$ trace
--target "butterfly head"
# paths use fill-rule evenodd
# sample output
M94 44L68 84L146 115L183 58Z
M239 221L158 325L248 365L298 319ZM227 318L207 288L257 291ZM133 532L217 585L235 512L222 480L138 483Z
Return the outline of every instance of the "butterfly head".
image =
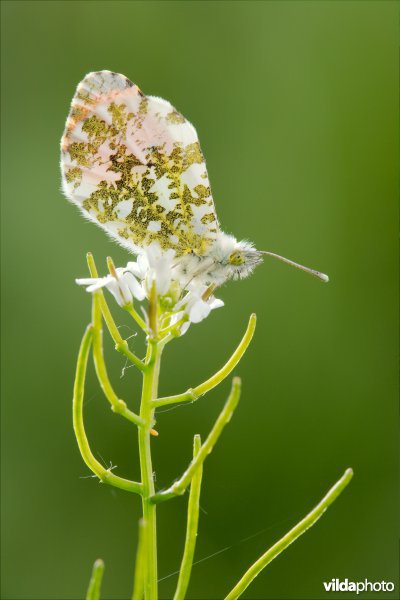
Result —
M250 275L258 264L262 263L262 255L254 248L252 243L245 240L237 242L234 249L228 256L228 263L230 267L231 277L233 279L239 279L244 278Z
M223 279L225 281L229 279L240 279L249 276L257 265L262 261L262 256L254 247L252 243L246 240L238 241L234 236L228 235L219 231L219 235L215 242L213 247L210 252L214 262L214 277Z

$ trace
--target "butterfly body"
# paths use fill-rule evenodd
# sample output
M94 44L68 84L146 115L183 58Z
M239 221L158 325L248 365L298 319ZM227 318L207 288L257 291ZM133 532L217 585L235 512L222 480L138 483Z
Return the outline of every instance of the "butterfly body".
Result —
M203 284L212 284L218 286L230 279L236 279L245 277L251 273L254 268L262 259L260 253L254 249L251 243L246 241L237 241L234 237L223 232L219 232L216 239L208 250L207 254L203 256L199 256L193 253L183 256L177 264L178 277L181 281L191 275L193 279Z

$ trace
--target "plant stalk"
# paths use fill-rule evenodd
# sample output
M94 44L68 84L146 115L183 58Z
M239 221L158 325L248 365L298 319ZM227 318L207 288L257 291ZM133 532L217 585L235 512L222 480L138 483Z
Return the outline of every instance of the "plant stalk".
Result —
M181 565L177 587L173 600L184 600L189 584L192 569L195 550L199 519L200 501L200 495L202 476L202 465L199 466L191 482L188 505L187 526L184 552ZM193 456L195 458L199 452L201 447L201 440L200 435L195 435L194 439Z
M237 600L243 593L258 574L274 559L299 537L304 533L324 514L327 509L337 498L349 483L353 475L352 469L348 468L343 475L329 491L317 506L296 525L268 550L249 568L237 584L226 597L225 600Z
M146 368L143 374L143 383L140 416L146 424L138 429L139 451L141 468L142 498L145 542L144 546L146 554L144 569L144 591L146 600L157 600L157 543L156 520L156 506L149 500L155 493L151 452L151 436L150 431L153 425L154 415L153 399L157 398L161 354L162 350L158 346L156 340L149 338L146 361Z

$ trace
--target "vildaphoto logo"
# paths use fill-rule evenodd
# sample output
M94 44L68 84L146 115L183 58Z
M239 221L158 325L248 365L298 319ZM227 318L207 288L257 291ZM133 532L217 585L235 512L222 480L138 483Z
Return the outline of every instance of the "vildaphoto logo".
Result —
M394 591L394 583L385 581L375 582L371 582L366 579L363 581L353 582L347 578L342 581L338 579L333 579L328 582L323 582L324 587L326 592L354 592L357 594L368 591L377 592L390 592Z

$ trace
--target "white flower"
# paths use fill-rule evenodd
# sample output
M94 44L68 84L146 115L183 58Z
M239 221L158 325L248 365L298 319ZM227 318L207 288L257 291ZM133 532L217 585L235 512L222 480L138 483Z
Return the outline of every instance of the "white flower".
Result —
M88 286L86 289L87 292L94 292L105 287L109 290L116 300L119 305L123 307L132 302L134 297L141 302L145 297L145 292L143 288L131 271L121 268L117 268L116 271L117 278L110 274L105 277L99 278L90 278L76 279L76 283L80 285Z
M129 262L126 267L133 275L142 281L148 296L154 282L159 296L165 295L170 288L172 280L172 271L173 267L172 263L175 256L175 250L169 249L163 252L158 243L154 242L145 249L145 252L139 255L136 262Z
M182 336L187 331L191 323L198 323L205 319L213 309L224 306L223 301L211 295L211 289L205 285L197 283L193 281L187 286L185 295L179 300L182 293L181 285L174 275L174 264L175 252L172 248L162 252L158 243L153 242L145 251L138 256L136 262L130 261L125 268L110 267L111 273L105 277L77 279L77 284L87 286L87 292L94 292L102 288L107 288L121 307L125 307L133 302L133 298L142 301L150 296L150 292L154 283L159 297L163 297L160 306L161 313L168 318L167 330L177 325ZM146 320L147 315L142 306Z
M181 320L186 313L188 319L181 327L181 334L185 333L189 327L190 323L198 323L205 319L210 313L214 309L224 306L224 302L221 300L216 298L212 295L206 299L205 293L207 292L208 287L204 285L189 284L189 292L175 305L174 310L179 311L172 316L171 320L171 324L175 324Z

